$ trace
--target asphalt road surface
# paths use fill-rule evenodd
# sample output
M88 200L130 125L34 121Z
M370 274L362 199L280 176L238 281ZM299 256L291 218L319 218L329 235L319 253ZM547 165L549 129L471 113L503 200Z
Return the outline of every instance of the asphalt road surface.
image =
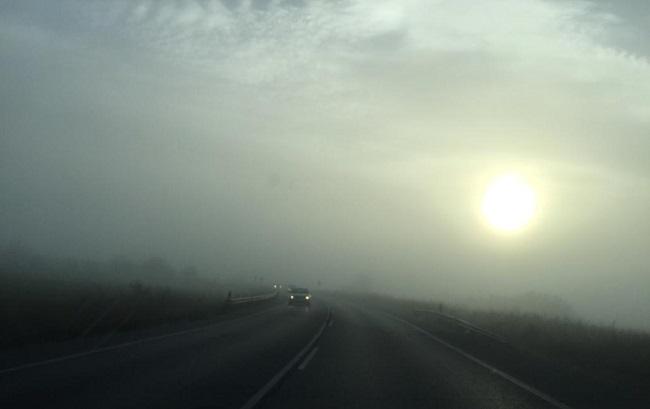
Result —
M333 299L317 300L311 308L278 305L217 322L124 340L117 339L91 352L72 351L70 346L60 346L60 354L50 345L47 356L38 356L21 351L0 357L0 408L231 408L421 408L554 408L558 407L427 336L416 328L391 316L358 303Z

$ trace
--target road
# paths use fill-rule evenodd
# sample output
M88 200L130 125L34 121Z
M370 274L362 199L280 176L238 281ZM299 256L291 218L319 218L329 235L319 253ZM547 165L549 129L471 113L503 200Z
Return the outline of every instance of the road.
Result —
M68 354L56 359L30 360L0 369L0 407L13 408L299 408L393 408L401 406L412 408L552 408L556 407L462 355L435 341L417 329L387 314L357 303L333 298L317 302L310 308L280 305L207 325L133 341L112 343L93 353Z

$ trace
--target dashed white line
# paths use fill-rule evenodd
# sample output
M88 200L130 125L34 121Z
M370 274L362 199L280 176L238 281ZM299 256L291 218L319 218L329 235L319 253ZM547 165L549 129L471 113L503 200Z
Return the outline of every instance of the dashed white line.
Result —
M331 313L328 308L328 314L325 321L314 336L303 349L299 351L297 355L290 361L274 376L254 395L239 409L252 409L278 384L312 347L316 343L323 333L330 319Z
M307 356L299 366L298 369L302 371L303 370L304 370L314 356L318 350L318 347L315 347Z

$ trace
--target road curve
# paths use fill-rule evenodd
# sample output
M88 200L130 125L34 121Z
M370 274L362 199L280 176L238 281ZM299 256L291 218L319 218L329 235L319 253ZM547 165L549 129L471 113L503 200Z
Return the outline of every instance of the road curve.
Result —
M537 409L557 407L435 341L414 327L387 314L354 302L332 298L318 301L310 308L295 308L282 305L208 326L174 332L169 336L157 336L138 342L119 343L98 352L48 362L14 371L0 371L0 406L15 408L179 408L188 409L211 408L374 408L462 408Z
M298 370L264 402L264 409L329 407L336 408L422 408L543 409L558 408L459 354L425 336L419 331L392 316L359 304L332 300L331 305L332 317L331 324L320 340L317 350L304 367Z

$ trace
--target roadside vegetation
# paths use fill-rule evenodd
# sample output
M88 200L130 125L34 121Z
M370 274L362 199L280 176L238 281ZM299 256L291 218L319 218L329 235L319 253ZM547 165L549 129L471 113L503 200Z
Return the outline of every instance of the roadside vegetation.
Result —
M21 249L11 248L0 252L0 342L1 349L36 343L53 342L120 331L144 328L167 323L206 319L224 312L226 308L226 300L229 290L235 296L258 294L270 291L263 282L243 283L221 278L203 277L195 267L175 268L158 257L142 261L134 261L124 258L116 258L103 262L56 258L40 256Z
M492 309L448 304L432 301L408 300L379 295L355 295L355 298L363 297L368 303L404 318L430 331L439 337L471 354L536 386L566 400L595 407L629 407L644 407L650 399L650 332L594 324L578 319L566 308L540 308L547 313L533 313L528 308ZM446 318L442 314L461 319L506 341L499 341L459 325L457 321ZM546 297L550 305L561 305L556 297L533 294L529 298L539 301Z
M450 308L451 313L475 323L481 327L505 337L510 343L571 364L583 368L591 373L599 373L608 377L629 377L633 379L650 379L650 336L647 332L593 324L573 318L563 317L550 317L529 313L523 314L519 313L492 311L468 310L458 308Z

